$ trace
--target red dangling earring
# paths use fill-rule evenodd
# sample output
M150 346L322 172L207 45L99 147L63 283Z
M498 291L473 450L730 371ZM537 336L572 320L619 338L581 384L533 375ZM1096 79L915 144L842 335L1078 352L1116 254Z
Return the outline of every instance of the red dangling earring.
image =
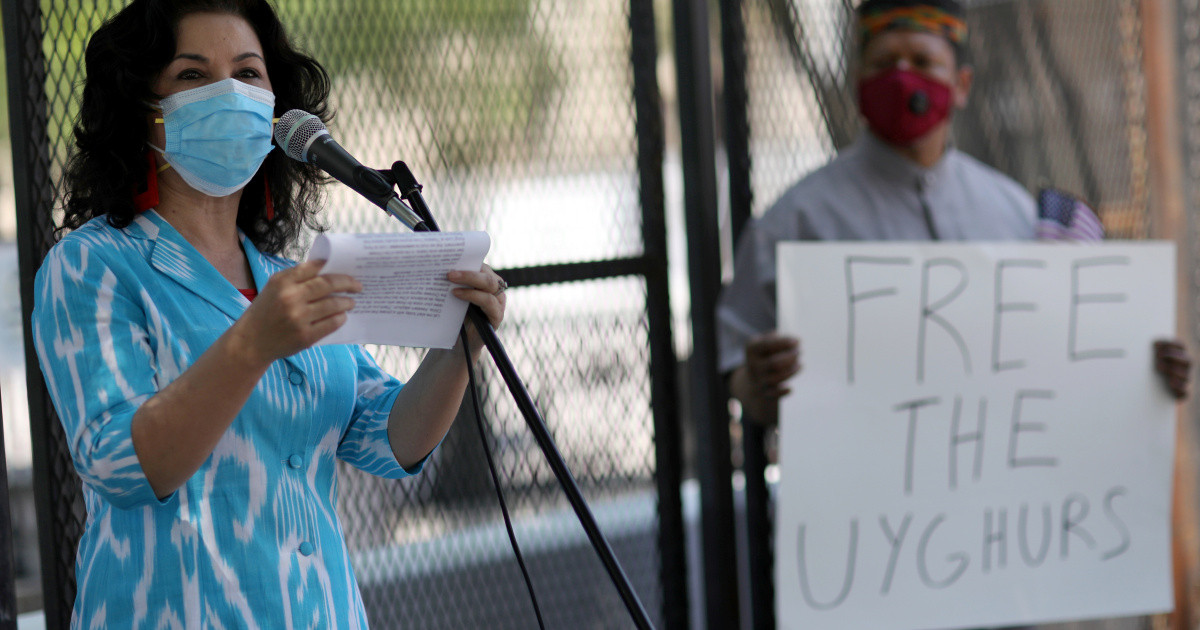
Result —
M265 211L265 214L267 221L272 221L275 215L274 206L271 194L268 178L264 176Z
M156 207L160 201L157 177L158 170L156 166L153 152L147 149L146 156L148 165L146 174L145 189L141 192L137 192L136 187L133 200L135 205L136 212L140 214L151 208Z

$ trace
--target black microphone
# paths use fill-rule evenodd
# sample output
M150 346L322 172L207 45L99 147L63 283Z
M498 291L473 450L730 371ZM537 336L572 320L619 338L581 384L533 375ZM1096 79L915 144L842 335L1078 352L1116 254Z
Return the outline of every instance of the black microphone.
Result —
M322 121L316 115L297 109L293 109L284 113L275 125L274 138L276 143L288 157L298 161L313 164L387 212L415 231L427 229L419 216L400 199L388 181L378 171L364 166L333 139Z

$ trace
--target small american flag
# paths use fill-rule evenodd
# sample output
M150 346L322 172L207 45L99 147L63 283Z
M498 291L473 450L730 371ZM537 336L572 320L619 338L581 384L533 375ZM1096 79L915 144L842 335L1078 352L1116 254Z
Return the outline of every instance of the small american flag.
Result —
M1090 242L1103 240L1104 236L1103 226L1094 212L1084 203L1073 195L1054 188L1045 188L1038 195L1038 212L1037 239L1042 240Z

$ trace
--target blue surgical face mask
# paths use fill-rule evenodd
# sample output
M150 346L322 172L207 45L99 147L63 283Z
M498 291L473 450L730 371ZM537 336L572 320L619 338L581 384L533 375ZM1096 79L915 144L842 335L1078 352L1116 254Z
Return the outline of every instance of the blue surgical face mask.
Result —
M165 132L165 148L154 147L191 187L211 196L220 197L229 195L244 187L257 171L272 148L272 123L275 99L272 92L232 78L173 94L160 101Z

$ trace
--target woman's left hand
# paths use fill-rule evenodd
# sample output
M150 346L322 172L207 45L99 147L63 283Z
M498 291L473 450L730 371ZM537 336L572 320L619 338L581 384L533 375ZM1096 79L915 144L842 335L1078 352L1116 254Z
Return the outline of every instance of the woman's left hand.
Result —
M498 328L503 320L505 312L507 283L485 263L478 272L462 271L450 271L447 277L450 282L463 286L456 287L452 291L455 296L479 307L486 315L493 328Z
M425 458L444 437L456 417L469 381L467 365L478 360L482 352L481 336L469 318L465 323L470 359L465 356L460 339L452 349L431 349L397 396L390 412L387 431L393 454L402 466L409 467ZM453 295L481 309L493 327L499 327L504 319L507 283L487 265L482 265L479 271L450 271L445 278L456 286L452 290Z
M1179 340L1160 340L1154 342L1155 360L1155 369L1162 377L1166 386L1176 399L1182 399L1187 395L1190 379L1191 360L1187 349Z

